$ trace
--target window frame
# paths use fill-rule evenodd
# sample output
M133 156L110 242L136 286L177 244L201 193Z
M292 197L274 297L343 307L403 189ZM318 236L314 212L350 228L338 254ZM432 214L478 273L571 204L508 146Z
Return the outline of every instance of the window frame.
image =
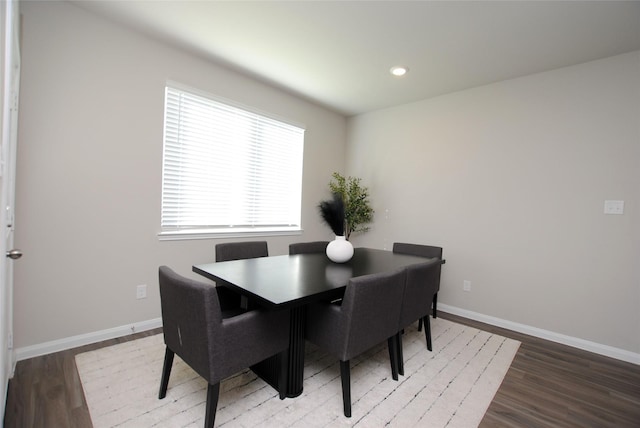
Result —
M302 235L302 191L305 133L305 126L290 120L225 98L172 81L167 81L164 86L163 113L163 135L162 146L163 150L161 170L162 174L160 210L160 230L157 235L160 240L182 240L263 236ZM185 227L167 228L163 225L164 195L166 164L166 131L167 109L167 92L169 88L188 93L197 97L205 98L217 103L252 114L261 116L268 119L277 121L287 125L299 128L302 132L300 168L299 224L287 226L258 226L236 227L232 226L224 227Z

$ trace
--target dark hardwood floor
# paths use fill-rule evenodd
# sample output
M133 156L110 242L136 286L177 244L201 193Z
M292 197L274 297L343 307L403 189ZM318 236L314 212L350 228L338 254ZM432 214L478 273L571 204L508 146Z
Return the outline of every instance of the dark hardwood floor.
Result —
M522 344L505 378L482 421L482 427L640 427L640 366L624 362L441 312L437 314L443 318L519 340ZM161 332L157 329L150 331L18 362L14 378L10 380L4 424L6 428L15 427L78 427L83 428L92 426L75 364L75 354Z

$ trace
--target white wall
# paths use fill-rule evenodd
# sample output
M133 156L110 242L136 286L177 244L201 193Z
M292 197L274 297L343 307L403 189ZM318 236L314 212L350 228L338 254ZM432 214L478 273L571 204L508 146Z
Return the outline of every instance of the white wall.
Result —
M24 2L22 83L18 157L16 243L26 254L15 266L15 346L21 348L160 317L157 270L160 264L167 264L188 275L193 264L213 261L215 240L160 242L157 237L160 219L163 110L164 84L170 79L306 124L303 194L303 235L268 238L270 254L286 254L289 242L331 238L331 231L321 224L315 205L328 196L327 184L333 171L343 171L346 139L346 118L273 88L127 30L69 4L54 2ZM135 285L148 284L148 299L135 300Z
M461 309L637 353L640 349L640 51L482 87L351 118L349 124L349 145L347 151L347 173L361 177L371 190L376 216L372 231L359 238L361 244L390 248L394 240L441 245L447 258L438 301ZM606 199L625 200L624 216L603 215L603 204ZM471 292L462 292L463 280L471 280Z

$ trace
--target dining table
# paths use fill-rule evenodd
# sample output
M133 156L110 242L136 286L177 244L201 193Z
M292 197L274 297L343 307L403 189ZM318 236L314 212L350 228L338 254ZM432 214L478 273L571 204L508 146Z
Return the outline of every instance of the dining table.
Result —
M359 276L397 270L429 259L418 256L394 253L390 251L370 248L355 248L353 256L349 261L342 263L334 263L323 253L316 253L262 257L193 265L192 271L235 291L247 299L253 307L259 307L265 310L289 310L291 314L290 319L290 343L288 359L286 397L297 397L303 392L306 306L311 303L321 301L332 301L341 298L350 279ZM281 364L272 358L250 368L259 376L276 389Z

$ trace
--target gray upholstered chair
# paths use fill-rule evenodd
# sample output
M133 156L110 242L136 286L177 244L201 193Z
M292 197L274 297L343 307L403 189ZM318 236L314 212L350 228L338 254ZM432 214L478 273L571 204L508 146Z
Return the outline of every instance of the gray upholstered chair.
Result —
M406 268L406 280L398 330L399 334L397 335L398 345L398 366L400 375L404 375L404 370L402 346L402 331L413 322L420 320L424 321L424 327L427 349L432 352L432 345L429 315L429 308L437 289L437 285L440 277L441 263L439 259L434 259L427 262L411 265Z
M440 247L417 244L405 243L399 243L397 242L393 244L393 252L395 253L412 255L430 258L439 258L442 262L443 249ZM437 318L437 296L440 286L440 278L438 278L436 292L433 297L433 318ZM419 330L421 329L422 321L419 321Z
M268 247L266 241L250 241L248 242L241 242L223 243L215 245L215 261L218 262L252 258L263 257L268 257Z
M306 338L340 360L344 413L346 417L351 417L350 366L351 359L385 340L388 342L393 380L398 380L396 337L405 282L405 269L393 272L374 274L352 278L347 285L341 305L326 303L311 304L307 309Z
M166 266L161 266L159 270L159 279L164 338L166 349L159 393L159 400L166 396L174 355L176 354L196 372L208 382L205 422L205 427L213 427L214 423L219 393L220 381L267 358L279 354L280 372L278 383L280 399L284 399L286 383L286 367L288 363L289 325L289 311L250 311L236 315L237 307L225 308L225 296L228 290L182 277Z
M326 253L326 248L330 241L312 241L310 242L305 242L293 243L289 245L289 255L308 253Z
M219 262L262 257L268 257L268 245L266 241L250 241L246 242L242 242L220 243L215 246L215 261ZM250 309L251 305L247 297L243 295L236 294L239 303L243 309Z

